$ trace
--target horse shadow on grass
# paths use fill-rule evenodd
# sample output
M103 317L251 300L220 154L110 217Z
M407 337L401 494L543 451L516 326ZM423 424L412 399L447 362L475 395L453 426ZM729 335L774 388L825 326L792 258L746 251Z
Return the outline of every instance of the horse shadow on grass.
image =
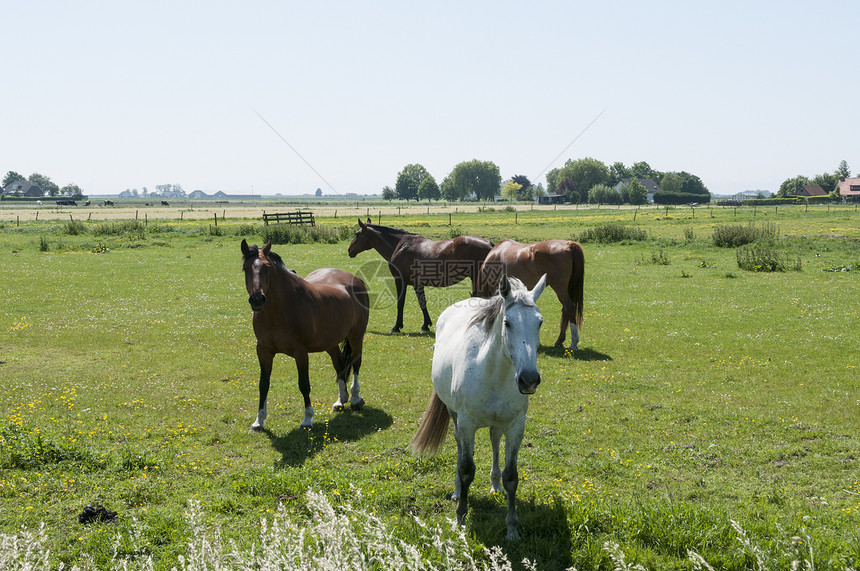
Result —
M335 413L327 419L318 418L310 430L297 427L284 435L278 435L267 429L263 432L270 438L273 448L281 454L281 459L275 463L275 467L290 467L299 466L332 444L356 441L370 434L389 428L393 422L393 418L387 413L379 409L365 405L360 412L347 409L340 413Z
M552 357L569 358L580 361L613 361L611 356L600 352L592 348L586 347L573 352L565 348L545 345L540 345L538 349L538 353L544 355Z
M367 333L382 336L387 336L409 338L428 338L435 339L436 335L435 330L427 331L407 331L395 332L379 330L372 331L368 329Z
M514 569L524 569L520 562L525 558L535 563L537 569L567 569L573 566L572 555L572 535L563 501L557 497L549 504L538 501L534 498L517 498L517 511L519 518L519 531L522 538L518 541L510 542L505 539L507 531L505 520L507 505L504 494L494 495L470 494L469 501L468 527L480 543L488 547L499 546L506 554Z

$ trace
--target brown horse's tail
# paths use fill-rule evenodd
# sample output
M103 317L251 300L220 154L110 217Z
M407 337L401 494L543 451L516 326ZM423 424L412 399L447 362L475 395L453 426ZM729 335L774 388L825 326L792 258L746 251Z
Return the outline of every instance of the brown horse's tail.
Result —
M409 446L412 451L420 456L434 456L445 439L449 423L449 414L447 408L434 390L431 396L430 402L417 431Z
M573 257L573 266L571 276L568 285L568 294L573 304L575 322L578 329L582 328L583 321L584 289L584 268L585 262L583 249L578 242L571 242L570 251Z
M345 339L342 344L340 349L341 353L341 365L338 372L338 377L348 381L354 363L353 352L348 339Z

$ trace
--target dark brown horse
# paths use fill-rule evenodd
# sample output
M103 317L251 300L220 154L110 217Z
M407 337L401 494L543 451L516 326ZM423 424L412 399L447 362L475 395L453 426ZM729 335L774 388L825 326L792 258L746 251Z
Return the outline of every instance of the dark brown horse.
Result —
M566 240L551 240L530 244L522 244L512 240L503 240L490 251L482 265L480 277L480 296L487 297L494 295L493 284L498 284L500 275L504 274L518 278L529 288L533 288L543 274L547 274L547 283L555 292L562 305L561 329L555 347L564 347L568 323L571 331L571 350L578 350L579 332L583 319L584 254L580 243Z
M446 287L454 285L468 277L472 283L472 296L477 294L477 278L482 262L494 245L487 239L471 236L459 236L449 240L436 241L402 230L375 224L366 224L358 219L359 228L348 249L349 256L354 257L359 253L373 248L388 262L390 271L395 281L397 300L397 320L391 332L400 332L403 326L403 312L406 288L409 284L414 288L424 319L421 331L428 331L432 323L426 307L425 286Z
M257 343L256 349L260 367L258 415L251 430L262 431L266 415L266 404L274 356L280 352L295 358L298 374L298 385L304 399L305 413L301 428L311 428L313 412L310 400L309 353L326 351L330 356L336 372L339 395L331 410L341 411L348 397L352 410L360 410L365 403L359 394L358 376L361 364L363 339L369 318L369 299L365 285L360 279L345 271L330 268L314 270L304 279L285 266L280 256L271 251L271 240L265 247L249 246L244 239L241 244L246 285L253 314L253 325ZM352 369L351 399L346 388L346 380Z

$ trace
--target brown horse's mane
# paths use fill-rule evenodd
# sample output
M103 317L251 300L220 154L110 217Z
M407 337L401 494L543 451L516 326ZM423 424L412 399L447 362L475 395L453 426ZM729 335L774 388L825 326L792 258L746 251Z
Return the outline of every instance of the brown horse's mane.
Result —
M372 229L377 230L386 235L400 234L409 235L416 235L415 233L407 231L402 229L382 225L372 224L365 224Z

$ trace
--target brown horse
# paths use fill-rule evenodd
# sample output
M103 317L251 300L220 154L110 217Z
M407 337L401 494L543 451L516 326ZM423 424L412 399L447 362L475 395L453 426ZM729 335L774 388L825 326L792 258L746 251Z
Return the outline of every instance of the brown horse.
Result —
M493 284L498 284L501 274L517 277L529 288L533 288L543 274L547 274L547 283L555 292L562 305L562 313L560 334L555 343L555 347L563 347L569 322L571 333L570 350L578 350L579 333L583 320L584 255L581 245L577 242L565 240L551 240L530 244L522 244L512 240L503 240L490 251L482 265L480 277L480 296L487 297L494 295Z
M309 353L326 351L330 356L336 372L339 396L332 407L332 411L340 411L349 397L352 410L360 410L365 403L359 394L358 376L361 364L363 339L369 318L369 298L365 285L360 279L345 271L330 268L314 270L304 280L285 266L280 256L271 251L271 240L265 247L249 246L244 239L241 244L246 285L253 314L253 326L257 342L256 348L260 369L258 414L251 430L262 431L267 414L266 405L274 356L280 352L295 358L298 374L298 385L304 399L305 415L300 427L309 429L312 425L313 409L310 402ZM351 369L353 374L350 398L346 388L346 380Z
M414 288L424 319L421 331L428 331L432 323L426 307L425 286L446 287L456 284L468 277L472 283L472 296L477 295L477 278L482 262L494 245L487 239L471 236L459 236L449 240L436 241L402 230L375 224L366 224L358 219L359 229L348 248L349 257L354 257L359 253L373 248L388 262L390 271L395 281L397 300L397 320L391 332L399 332L403 326L403 312L406 288L409 284Z

